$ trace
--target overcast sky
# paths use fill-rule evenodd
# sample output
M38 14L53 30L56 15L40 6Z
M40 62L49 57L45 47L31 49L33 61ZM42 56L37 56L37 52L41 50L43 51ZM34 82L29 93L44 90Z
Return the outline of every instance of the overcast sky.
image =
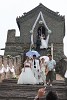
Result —
M20 35L19 32L19 31L16 21L17 16L22 16L24 12L27 12L31 10L37 6L40 4L38 3L41 3L45 6L53 11L56 11L54 12L58 11L60 14L61 15L65 15L65 23L67 23L67 0L0 0L0 49L5 47L6 37L7 39L7 31L10 29L16 29L16 35ZM64 39L64 53L67 57L67 50L66 46L67 42L67 33L65 30L65 33L66 35ZM2 50L0 50L0 55L3 55L4 53L4 51ZM65 29L66 31L67 29Z

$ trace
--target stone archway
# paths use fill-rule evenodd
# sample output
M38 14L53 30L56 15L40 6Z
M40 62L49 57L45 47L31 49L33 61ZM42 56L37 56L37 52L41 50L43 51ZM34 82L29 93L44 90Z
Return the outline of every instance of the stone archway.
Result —
M38 27L37 31L37 35L40 36L42 35L40 34L44 34L46 39L46 30L45 26L42 26L42 25Z

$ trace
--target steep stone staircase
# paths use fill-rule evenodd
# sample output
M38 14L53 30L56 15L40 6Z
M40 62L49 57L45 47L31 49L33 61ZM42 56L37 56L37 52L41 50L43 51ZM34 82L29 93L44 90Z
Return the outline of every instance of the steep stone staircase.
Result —
M41 85L21 85L17 84L17 79L6 79L8 80L3 80L2 84L1 82L0 85L0 100L34 100L35 95L36 96L38 89L44 87L41 83ZM52 87L48 86L47 86L46 90L46 94L45 95L41 100L46 100L44 99L46 95L48 92L49 91L51 90L56 91L59 98L59 100L67 100L66 92L67 94L66 90L67 92L67 86L65 85L65 81L63 80L56 80L53 82L53 86Z

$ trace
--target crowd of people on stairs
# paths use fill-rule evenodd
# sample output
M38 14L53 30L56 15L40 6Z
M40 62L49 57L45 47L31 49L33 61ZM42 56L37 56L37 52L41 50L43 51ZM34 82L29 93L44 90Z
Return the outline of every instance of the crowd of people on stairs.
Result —
M23 66L22 71L20 75L19 76L17 84L42 84L40 83L44 84L44 86L48 85L52 86L53 77L54 75L53 76L55 69L56 65L56 61L52 59L52 55L49 55L49 60L46 62L44 58L40 59L37 58L36 55L32 55L34 56L31 58L27 56L27 58L24 63L24 68Z

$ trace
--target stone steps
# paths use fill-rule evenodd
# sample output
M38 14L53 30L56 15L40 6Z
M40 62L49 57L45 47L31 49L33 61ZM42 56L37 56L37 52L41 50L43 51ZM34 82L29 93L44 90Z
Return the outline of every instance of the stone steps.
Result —
M6 80L3 80L2 84L1 82L0 85L0 100L33 100L35 96L37 93L38 89L44 87L41 83L41 85L29 85L17 84L17 79L10 79ZM64 81L62 81L58 80L60 81L55 81L53 82L53 86L52 87L48 86L47 85L46 91L48 92L50 90L57 91L58 97L59 95L59 100L67 100L66 93L66 86ZM42 100L44 100L45 97L43 97Z

